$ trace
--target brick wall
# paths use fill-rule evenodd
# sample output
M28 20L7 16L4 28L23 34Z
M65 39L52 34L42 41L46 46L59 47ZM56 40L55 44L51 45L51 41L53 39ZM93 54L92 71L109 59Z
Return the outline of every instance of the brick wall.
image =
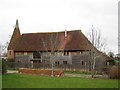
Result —
M7 57L10 58L14 58L14 51L12 50L7 50ZM10 55L10 53L11 53L11 54Z
M41 75L47 75L51 76L52 74L52 70L48 69L33 69L23 68L19 68L18 73L30 74ZM54 70L54 76L64 76L64 74L63 70Z

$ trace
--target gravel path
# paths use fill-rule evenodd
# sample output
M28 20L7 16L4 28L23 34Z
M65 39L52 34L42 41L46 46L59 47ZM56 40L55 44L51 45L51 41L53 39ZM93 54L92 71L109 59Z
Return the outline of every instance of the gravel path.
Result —
M65 76L72 77L80 77L91 78L91 75L78 74L65 74ZM98 78L108 78L108 76L106 75L96 75L93 77Z

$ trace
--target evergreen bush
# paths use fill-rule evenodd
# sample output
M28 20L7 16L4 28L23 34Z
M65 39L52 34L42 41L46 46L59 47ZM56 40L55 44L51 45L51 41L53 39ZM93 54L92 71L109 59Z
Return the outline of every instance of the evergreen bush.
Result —
M2 59L2 74L6 74L7 70L7 65L5 59Z

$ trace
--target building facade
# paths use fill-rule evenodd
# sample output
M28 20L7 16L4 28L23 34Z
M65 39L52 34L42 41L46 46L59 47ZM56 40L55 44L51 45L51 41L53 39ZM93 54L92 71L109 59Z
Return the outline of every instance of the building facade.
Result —
M81 31L81 30L64 31L60 32L56 32L38 33L29 33L23 34L21 35L19 27L18 21L17 19L13 34L10 41L8 48L8 54L7 52L8 58L12 58L15 59L15 62L30 63L41 63L50 64L52 63L51 56L54 55L54 64L61 65L73 65L77 67L80 67L84 65L89 66L90 62L90 57L89 50L90 50L88 46L92 46L92 44L90 42ZM99 56L96 60L96 66L100 65L104 65L109 64L110 59L112 62L113 60L113 59L102 53L98 51L98 56Z

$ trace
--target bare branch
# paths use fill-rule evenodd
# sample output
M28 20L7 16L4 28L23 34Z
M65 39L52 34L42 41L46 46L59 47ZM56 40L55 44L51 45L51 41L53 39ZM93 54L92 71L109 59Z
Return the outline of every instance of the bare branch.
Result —
M92 44L88 43L87 42L88 46L87 44L89 50L90 58L90 62L91 68L92 78L94 75L95 71L96 59L100 57L101 57L101 55L98 50L102 51L100 50L105 49L104 45L105 47L105 42L102 42L102 39L100 31L94 30L96 29L92 26L91 30L90 31L87 36L88 36L88 38L91 43Z

